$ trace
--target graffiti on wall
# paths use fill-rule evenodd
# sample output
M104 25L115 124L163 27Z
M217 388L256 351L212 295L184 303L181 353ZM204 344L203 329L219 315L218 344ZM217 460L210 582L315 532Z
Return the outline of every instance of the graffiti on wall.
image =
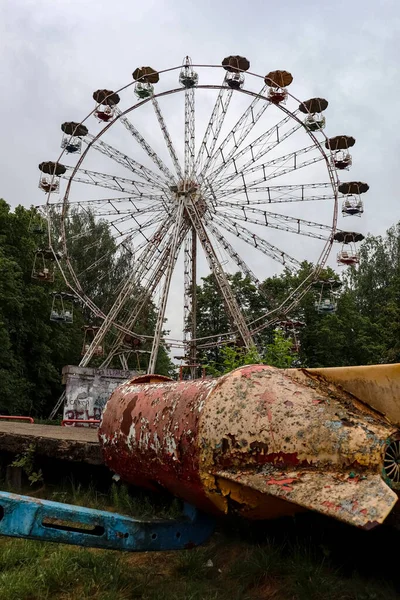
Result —
M95 420L100 419L103 410L108 399L116 387L128 379L136 375L136 373L127 371L89 368L70 366L63 368L63 380L66 386L66 397L64 407L64 419Z

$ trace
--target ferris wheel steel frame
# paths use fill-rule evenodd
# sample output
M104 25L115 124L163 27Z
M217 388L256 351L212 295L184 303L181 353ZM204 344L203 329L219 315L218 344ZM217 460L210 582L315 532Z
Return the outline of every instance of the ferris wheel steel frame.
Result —
M282 120L242 149L241 145L270 104L263 85L259 93L242 88L234 91L254 99L216 150L217 143L234 90L226 86L224 77L222 84L196 84L195 88L175 88L156 93L123 110L115 105L115 116L95 135L88 134L84 142L86 146L74 167L67 167L67 184L62 203L61 220L63 256L67 269L68 278L56 252L55 258L66 284L102 323L80 364L86 367L111 325L118 330L117 338L103 365L107 365L117 353L122 338L125 334L153 340L148 372L153 372L160 342L185 349L191 363L195 362L198 349L225 344L240 336L248 348L253 344L253 336L291 311L306 293L326 263L332 246L338 218L338 175L332 160L332 148L325 149L314 133L305 127L297 111L291 111L282 104L273 104L285 114ZM69 260L65 224L69 206L79 205L79 201L68 202L73 180L132 194L123 201L139 202L144 199L149 202L148 212L154 212L151 202L161 202L164 210L172 206L168 201L168 186L159 174L126 155L100 139L119 119L170 183L177 179L126 116L147 103L152 104L178 178L182 178L182 170L159 104L159 99L180 92L185 94L184 183L186 187L192 175L205 187L207 194L207 208L202 218L188 193L180 204L180 210L168 214L157 230L157 242L140 254L140 268L134 268L107 315L86 295ZM278 306L249 323L244 319L207 233L218 231L220 243L231 257L255 283L258 279L221 232L211 224L217 221L226 232L249 237L249 231L240 224L241 220L251 222L245 211L265 216L264 225L274 228L274 224L266 220L274 215L261 209L259 214L250 204L318 200L331 200L333 205L332 225L320 227L331 231L328 237L311 235L325 241L314 271ZM203 338L196 337L196 259L199 238L211 270L216 278L234 324L232 330ZM184 256L184 340L167 338L162 341L162 326L172 273L182 244ZM166 258L168 285L164 284L155 336L139 336L133 329L144 302L160 283ZM195 156L195 89L218 90L218 96L197 155ZM329 183L262 186L273 179L319 161L325 161ZM137 180L79 169L91 148L96 149L141 178ZM309 135L312 145L264 164L251 166L280 143L301 128ZM223 193L224 181L241 180L235 192L247 196L242 206L226 203L227 207L235 209L236 214L221 219L215 207L217 193ZM118 321L118 316L133 289L148 274L148 287L143 290L138 302L138 308L125 323ZM251 232L254 243L260 249L260 242L266 254L296 268L301 263L283 253ZM302 190L302 200L295 196L288 200L271 199L271 189ZM48 246L54 251L51 216L52 196L52 192L47 193ZM304 197L304 190L330 186L332 193L325 196ZM289 168L268 175L265 169L289 160L294 162ZM175 225L172 237L170 232L175 216L182 220L183 209L190 218L190 223ZM268 194L268 200L249 201L248 191ZM317 148L321 154L318 158L299 162L300 157ZM285 230L303 234L300 225L323 225L293 218L299 231ZM225 157L223 151L240 128L244 128ZM236 169L236 161L248 152L251 158L240 169ZM280 128L292 119L297 123L291 130L280 135ZM261 171L261 176L254 181L246 181L245 174ZM236 171L234 176L220 177L232 164ZM179 66L157 71L161 74L183 69ZM194 64L193 68L221 68L221 66ZM102 104L98 104L79 125L84 124ZM161 258L151 273L151 262L157 254ZM275 212L275 218L290 222L291 218ZM116 91L119 93L134 85L134 81ZM288 91L288 97L300 104L300 100ZM127 210L121 217L132 217L135 213ZM264 79L260 75L247 71L246 75ZM319 131L323 142L328 140L324 131ZM220 159L222 163L207 175L207 170L217 165ZM94 199L93 203L105 203L107 199ZM196 167L203 166L202 171L195 176ZM264 142L264 146L255 152L254 147ZM57 159L58 163L65 153L65 148ZM276 141L267 142L275 133ZM166 237L168 244L159 245ZM232 189L225 194L232 196ZM276 229L284 228L275 224Z

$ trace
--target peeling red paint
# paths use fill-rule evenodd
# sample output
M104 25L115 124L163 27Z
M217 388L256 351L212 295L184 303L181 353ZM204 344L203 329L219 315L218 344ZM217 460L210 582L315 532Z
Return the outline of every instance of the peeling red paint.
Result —
M282 479L276 480L278 479L273 479L267 480L267 484L270 485L279 485L286 486L298 480L295 478L290 478L288 479Z
M321 382L300 383L278 369L261 365L248 365L218 379L175 382L162 379L137 379L127 382L115 391L107 404L99 431L99 436L106 464L127 482L155 489L160 486L202 509L211 512L228 512L233 504L235 511L247 516L250 512L260 518L268 518L268 497L275 515L281 508L284 515L290 502L295 509L310 508L360 526L369 521L384 519L394 503L393 494L381 477L384 450L390 437L397 434L396 430L379 416L364 412L342 391L326 390ZM358 510L358 503L368 508L367 513Z
M332 509L336 511L339 510L339 507L332 502L330 501L325 501L321 503L323 504L322 505L327 507L328 508Z

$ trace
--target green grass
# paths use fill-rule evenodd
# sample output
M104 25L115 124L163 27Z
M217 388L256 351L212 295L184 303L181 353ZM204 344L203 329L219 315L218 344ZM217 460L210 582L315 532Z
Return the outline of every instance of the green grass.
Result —
M307 600L394 600L400 598L396 564L396 552L388 547L397 537L391 538L392 534L362 532L315 517L302 517L295 521L279 521L261 525L222 523L211 540L202 547L187 551L160 553L128 553L87 549L77 547L0 537L0 600ZM153 516L175 517L181 507L178 502L140 492L133 494L125 486L114 485L108 493L97 491L92 484L86 487L67 479L61 486L40 489L40 495L55 500L148 517Z
M232 559L225 554L225 539L221 536L218 545L212 542L202 548L174 553L134 554L92 550L60 545L4 538L0 540L0 600L128 600L132 599L155 600L262 600L393 600L400 597L389 584L363 579L357 575L347 579L327 564L316 560L306 551L285 547L277 548L272 544L254 547L239 542L239 555ZM234 544L228 541L231 555Z

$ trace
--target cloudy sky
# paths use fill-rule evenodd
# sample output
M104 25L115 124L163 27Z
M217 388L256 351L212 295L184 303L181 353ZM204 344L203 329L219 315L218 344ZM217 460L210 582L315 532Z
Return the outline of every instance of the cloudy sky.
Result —
M131 73L139 65L150 65L157 70L179 65L188 53L196 64L218 64L228 54L240 54L251 60L251 71L263 75L273 69L286 69L295 76L290 91L298 97L322 96L329 100L327 115L327 135L348 134L356 138L351 179L369 182L370 190L365 197L366 212L353 228L379 235L400 218L399 197L399 110L400 4L394 0L281 1L251 0L247 3L222 0L179 0L114 1L74 0L2 0L0 11L0 60L2 123L0 195L13 206L21 203L27 206L44 202L43 193L38 190L38 163L44 160L55 160L59 153L61 123L66 120L81 120L93 107L92 92L99 88L116 89L131 81ZM172 128L184 116L170 104L167 110ZM297 246L297 258L303 258L301 246ZM144 125L146 135L152 137L152 131ZM181 292L176 281L174 296ZM178 319L171 329L177 329Z

